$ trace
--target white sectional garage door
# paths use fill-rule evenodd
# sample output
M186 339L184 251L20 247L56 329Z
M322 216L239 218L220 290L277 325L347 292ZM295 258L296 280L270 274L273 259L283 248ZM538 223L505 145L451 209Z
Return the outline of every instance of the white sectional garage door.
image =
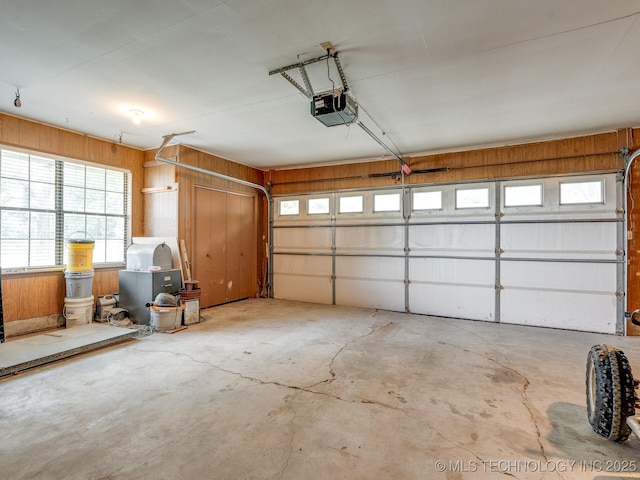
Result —
M275 198L272 237L272 283L274 297L330 304L361 306L439 316L608 333L624 333L623 283L624 239L622 212L621 183L615 173L595 175L477 183L414 186L402 188L326 193Z

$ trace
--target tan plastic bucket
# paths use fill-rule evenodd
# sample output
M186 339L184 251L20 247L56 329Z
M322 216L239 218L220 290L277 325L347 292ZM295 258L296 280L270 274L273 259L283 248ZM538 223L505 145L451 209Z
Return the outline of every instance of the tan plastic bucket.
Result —
M94 296L83 298L65 298L65 302L63 311L63 315L66 320L66 328L79 325L91 323L93 315L93 304Z

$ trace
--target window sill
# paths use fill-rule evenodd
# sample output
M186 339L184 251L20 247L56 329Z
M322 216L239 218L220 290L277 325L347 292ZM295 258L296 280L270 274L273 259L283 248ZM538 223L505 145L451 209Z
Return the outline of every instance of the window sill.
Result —
M2 269L2 277L34 276L61 273L65 271L65 266L57 266L55 267L32 269ZM102 263L93 265L95 271L117 269L115 270L125 269L125 263Z

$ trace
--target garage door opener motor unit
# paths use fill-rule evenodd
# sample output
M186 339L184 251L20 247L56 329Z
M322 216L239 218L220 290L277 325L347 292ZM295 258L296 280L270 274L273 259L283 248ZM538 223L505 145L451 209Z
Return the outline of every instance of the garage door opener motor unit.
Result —
M339 125L348 125L355 123L359 126L381 146L401 162L402 174L409 175L412 171L409 165L404 161L400 155L392 150L358 119L358 103L348 94L349 88L338 55L331 42L323 42L320 46L326 50L326 55L289 65L270 71L269 75L279 74L289 82L306 97L311 100L310 107L311 115L328 127ZM333 89L327 92L316 94L313 90L306 66L326 61L327 65L327 76L333 85ZM337 88L329 73L331 57L334 61L335 67L339 75L342 86ZM304 87L288 73L293 70L298 70L302 79Z
M311 102L311 113L315 118L328 127L332 126L349 124L357 120L357 104L350 95L345 92L341 92L337 94L330 92L319 94L314 96Z

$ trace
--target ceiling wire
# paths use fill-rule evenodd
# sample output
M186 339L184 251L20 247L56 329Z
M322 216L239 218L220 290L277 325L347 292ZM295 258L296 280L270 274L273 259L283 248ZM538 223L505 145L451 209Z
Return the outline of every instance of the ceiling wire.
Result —
M394 142L392 138L388 136L386 132L375 120L369 113L365 108L361 107L361 105L358 105L360 111L361 108L367 116L378 129L381 132L382 136L386 137L389 141L394 147L397 152L400 152L400 150L396 143Z

